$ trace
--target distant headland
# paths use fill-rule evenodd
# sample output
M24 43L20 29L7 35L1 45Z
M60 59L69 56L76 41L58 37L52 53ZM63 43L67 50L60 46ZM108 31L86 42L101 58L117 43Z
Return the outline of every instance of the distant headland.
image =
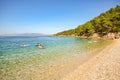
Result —
M41 36L39 37L46 36L53 36L49 34L37 33L23 33L21 34L1 34L0 36L22 36L20 37L24 36L26 37L29 36L27 37L34 36Z

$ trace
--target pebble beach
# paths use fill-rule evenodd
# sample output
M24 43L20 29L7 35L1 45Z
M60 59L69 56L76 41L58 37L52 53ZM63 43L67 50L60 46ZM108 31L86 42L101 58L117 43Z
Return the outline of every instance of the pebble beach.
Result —
M67 76L62 79L63 80L120 80L120 39L116 40L111 44L109 45L108 46L98 53L99 54L95 56L83 64L81 65L72 72L67 75Z

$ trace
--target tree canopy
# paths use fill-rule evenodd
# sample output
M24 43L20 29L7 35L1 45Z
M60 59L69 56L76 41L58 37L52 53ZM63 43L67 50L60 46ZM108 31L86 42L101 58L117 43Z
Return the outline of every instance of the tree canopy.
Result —
M102 35L110 33L116 33L120 32L120 7L118 4L115 8L111 8L111 9L105 12L100 14L100 15L85 23L81 25L80 25L74 29L68 30L61 32L60 32L54 35L59 36L69 36L73 35L80 36L86 35L84 36L90 36L94 34L94 33L98 33L98 34Z

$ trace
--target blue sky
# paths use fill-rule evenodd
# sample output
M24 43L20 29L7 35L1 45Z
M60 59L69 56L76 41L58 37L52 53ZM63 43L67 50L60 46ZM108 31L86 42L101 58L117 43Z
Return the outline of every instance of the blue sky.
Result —
M7 34L32 33L37 33L52 34L65 30L74 28L81 24L82 24L91 19L97 16L102 12L104 12L109 9L116 6L117 5L119 5L120 0L0 0L0 34Z

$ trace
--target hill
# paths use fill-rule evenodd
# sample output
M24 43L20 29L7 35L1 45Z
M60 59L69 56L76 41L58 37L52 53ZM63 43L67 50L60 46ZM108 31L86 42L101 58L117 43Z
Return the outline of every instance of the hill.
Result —
M56 34L53 35L57 36L80 36L80 37L84 36L89 37L94 35L94 33L96 33L101 37L102 37L109 34L110 33L119 33L120 31L120 6L118 5L114 8L112 8L107 11L102 13L98 16L87 22L81 25L80 25L74 29L68 30L61 32L60 32Z
M27 37L31 37L31 36L33 37L36 36L34 37L39 36L37 37L41 36L39 37L46 36L51 36L53 35L49 35L40 33L24 33L22 34L1 34L0 36L19 36L23 37L21 36L25 37L23 36Z

